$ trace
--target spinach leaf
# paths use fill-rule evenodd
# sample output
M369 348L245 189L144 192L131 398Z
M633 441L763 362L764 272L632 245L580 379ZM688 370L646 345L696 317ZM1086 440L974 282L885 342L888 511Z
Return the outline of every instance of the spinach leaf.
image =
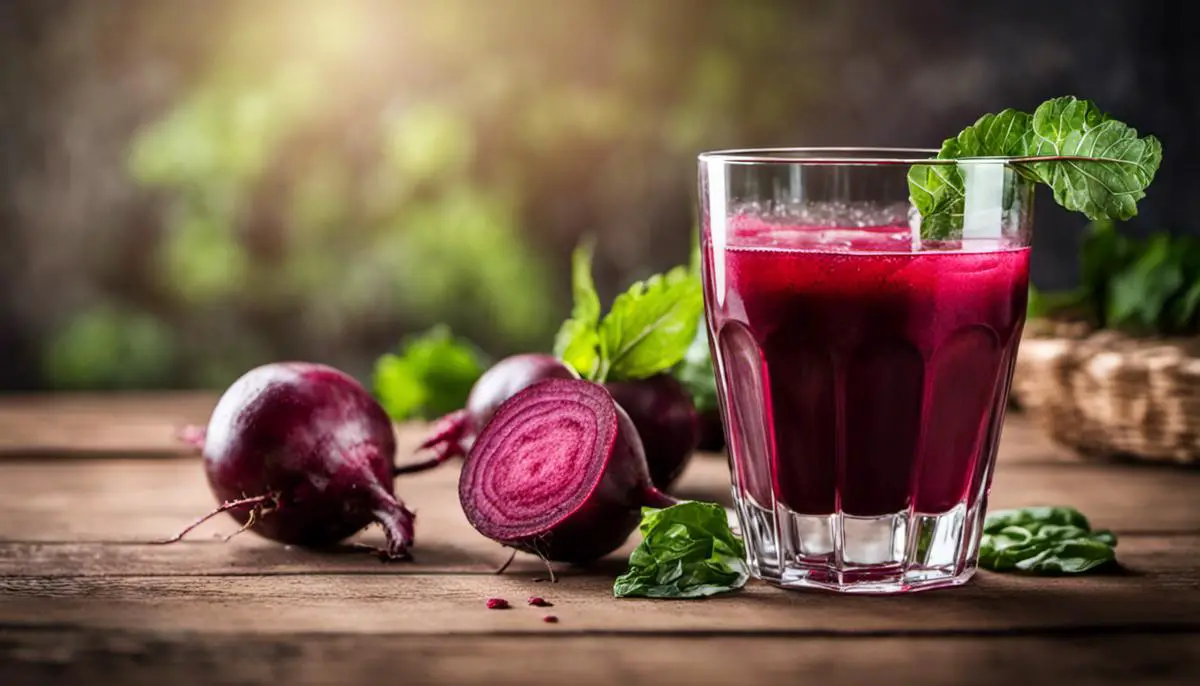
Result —
M739 589L745 584L749 575L744 544L730 529L725 509L716 503L690 501L662 509L644 508L640 529L643 540L631 555L629 570L615 581L613 592L616 597L683 598L699 598Z
M1086 517L1076 509L1068 507L1032 507L991 513L986 519L980 546L979 563L981 567L995 571L1019 571L1040 574L1068 574L1085 572L1115 561L1116 536L1108 531L1092 531Z
M1002 510L989 513L985 521L984 533L993 533L1008 527L1039 528L1045 525L1055 525L1072 526L1087 530L1091 528L1085 516L1075 508L1069 507L1026 507L1028 508Z

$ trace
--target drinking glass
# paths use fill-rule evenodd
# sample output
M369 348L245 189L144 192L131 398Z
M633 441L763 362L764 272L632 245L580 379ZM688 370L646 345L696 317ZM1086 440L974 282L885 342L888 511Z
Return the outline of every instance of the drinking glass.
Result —
M930 160L937 151L898 149L772 149L710 152L700 155L701 232L706 318L730 456L733 495L753 575L783 587L874 593L910 591L962 584L972 577L1015 357L1027 305L1032 187L1010 160L994 158L932 162L935 180L919 180L924 189L943 192L952 212L922 218L910 199L909 170Z

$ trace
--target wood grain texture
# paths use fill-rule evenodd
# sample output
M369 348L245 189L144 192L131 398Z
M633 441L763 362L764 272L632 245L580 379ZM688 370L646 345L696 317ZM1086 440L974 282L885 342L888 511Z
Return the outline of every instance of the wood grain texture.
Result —
M614 600L610 588L635 541L588 569L563 569L560 584L538 583L545 571L538 560L521 555L503 577L492 573L508 553L470 529L457 503L457 464L397 481L397 492L417 514L416 561L387 564L351 547L319 552L286 547L246 533L225 544L218 539L236 529L231 519L217 518L178 546L149 546L214 506L197 456L175 443L177 425L205 419L214 397L184 394L153 397L0 399L0 684L312 684L360 682L529 684L542 682L691 684L742 681L859 683L1198 683L1200 671L1200 470L1084 462L1050 443L1020 417L1008 422L992 494L992 507L1070 503L1123 536L1117 552L1124 571L1069 579L981 573L963 588L893 598L786 592L753 582L741 593L693 602ZM729 502L729 473L724 456L702 454L693 461L676 490L681 497ZM400 460L408 459L426 427L399 427ZM515 603L511 611L486 610L485 600L498 595ZM535 593L555 602L553 609L528 608L522 600ZM383 540L370 528L357 539L370 545ZM541 622L551 612L560 623Z
M586 573L569 574L555 584L534 582L535 574L326 574L150 577L0 577L0 626L55 624L102 629L182 630L209 633L248 631L259 633L410 633L417 634L544 633L548 632L777 634L790 635L879 633L909 634L1049 630L1072 628L1124 627L1132 631L1200 629L1200 582L1193 573L1147 570L1121 575L1055 579L983 574L964 589L888 597L867 597L783 591L756 582L740 593L690 603L612 598L611 591L617 564ZM548 629L539 619L544 612L523 605L531 594L549 598L562 622ZM504 598L517 607L506 611L487 610L485 603L491 596Z
M180 447L174 437L178 426L191 423L206 423L217 396L204 393L156 393L152 394L61 394L34 396L0 396L0 455L50 455L66 453L113 455L147 454L156 455L180 453Z
M190 451L175 439L178 428L187 424L205 424L218 398L217 394L201 392L164 392L132 394L72 394L0 396L0 458L61 457L187 457ZM1080 460L1072 451L1049 442L1041 431L1019 413L1010 413L1004 432L1002 459L1007 462L1052 463L1074 463ZM418 422L399 427L401 461L413 450L426 426Z
M509 637L480 637L465 643L440 637L300 635L283 642L274 637L248 633L215 636L180 633L118 632L96 633L56 629L0 632L0 664L4 664L7 686L46 686L117 683L126 686L218 686L266 683L299 686L394 683L409 686L485 683L494 686L541 684L600 685L650 683L660 686L747 683L849 685L902 683L909 674L923 686L992 686L1111 683L1156 686L1195 683L1200 676L1200 646L1193 637L1177 635L1071 635L1051 637L859 638L598 637L561 636L537 640Z
M412 562L382 563L369 552L347 546L320 552L282 545L246 534L227 543L217 540L189 541L171 546L100 542L0 542L0 577L161 576L226 576L327 574L380 575L457 574L488 575L510 557L508 551L469 532L459 532L472 540L442 541L430 535L416 552ZM1119 557L1128 575L1185 573L1197 566L1200 555L1200 535L1132 535L1120 538ZM593 573L619 573L637 540L635 535L624 547L587 570L557 565L557 572L566 575ZM506 573L541 577L546 567L534 556L519 554ZM369 544L383 544L383 537L370 531L358 539Z
M198 458L174 460L107 460L69 459L0 461L0 541L143 541L166 537L214 506ZM1200 533L1200 471L1154 466L1124 465L1003 463L998 466L990 502L993 508L1048 504L1073 504L1090 516L1095 525L1123 533L1173 531ZM447 543L475 546L481 541L466 523L457 502L457 464L450 464L436 471L403 477L395 482L398 495L417 515L418 546ZM694 459L675 490L680 497L713 500L729 505L729 471L723 456L701 455ZM236 531L233 520L222 516L194 533L199 540ZM477 549L490 554L495 546Z

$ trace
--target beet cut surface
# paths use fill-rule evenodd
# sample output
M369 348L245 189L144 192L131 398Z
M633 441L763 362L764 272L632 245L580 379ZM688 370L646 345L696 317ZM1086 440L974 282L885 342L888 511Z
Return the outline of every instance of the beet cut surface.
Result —
M640 439L631 419L602 386L582 380L551 379L530 386L504 403L476 440L460 476L459 495L463 510L473 527L492 540L552 561L589 562L619 547L638 524L642 505L665 507L677 502L652 486Z

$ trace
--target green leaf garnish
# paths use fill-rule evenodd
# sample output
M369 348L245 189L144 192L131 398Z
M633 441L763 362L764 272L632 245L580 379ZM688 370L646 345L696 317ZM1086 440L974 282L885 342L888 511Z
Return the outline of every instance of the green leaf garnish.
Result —
M601 320L599 300L591 276L591 244L576 249L572 262L572 279L575 303L572 315L560 328L555 341L554 354L572 367L584 378L597 382L646 378L669 370L680 362L688 351L703 310L703 297L699 279L683 266L635 283L615 300L608 314Z
M448 327L439 324L423 334L404 340L399 354L385 354L376 361L373 378L374 394L390 417L397 422L415 417L431 419L463 407L475 381L481 376L486 367L482 353L465 341L454 337Z
M700 598L741 588L747 581L749 574L743 542L730 529L725 509L714 503L690 501L662 509L643 508L640 529L643 540L631 554L629 571L615 580L613 592L616 597L682 598Z
M1153 136L1139 138L1136 130L1107 116L1093 102L1062 96L1038 106L1032 118L1032 131L1025 154L1029 156L1081 156L1091 161L1071 160L1033 163L1032 168L1037 180L1053 188L1055 201L1068 210L1083 212L1090 220L1111 219L1125 220L1137 215L1137 201L1143 197L1160 164L1162 153L1161 143Z
M1010 109L984 116L955 137L945 140L936 158L942 160L987 157L1031 158L1062 157L1069 159L1014 161L1014 168L1027 179L1050 186L1059 205L1084 214L1090 219L1127 219L1137 214L1137 201L1143 197L1161 162L1161 144L1153 135L1139 138L1136 130L1103 114L1094 103L1068 96L1049 100L1038 107L1032 115ZM921 214L923 238L946 238L962 227L965 186L961 165L913 165L908 175L911 202Z
M1085 572L1113 562L1115 557L1116 536L1108 531L1092 531L1086 517L1076 509L1067 507L1033 507L1022 509L999 511L987 516L980 545L979 566L996 571L1021 571L1042 574L1069 574Z
M962 226L965 201L965 183L961 167L953 165L914 165L907 174L911 200L922 216L922 235L927 238L946 238ZM995 114L987 114L955 137L945 141L937 157L939 159L998 156L1023 156L1030 129L1031 115L1011 109Z
M589 240L578 245L572 256L572 288L574 303L571 317L563 323L555 339L554 354L573 368L584 378L593 379L599 370L600 360L600 342L598 330L600 314L600 304L592 274L593 242Z

